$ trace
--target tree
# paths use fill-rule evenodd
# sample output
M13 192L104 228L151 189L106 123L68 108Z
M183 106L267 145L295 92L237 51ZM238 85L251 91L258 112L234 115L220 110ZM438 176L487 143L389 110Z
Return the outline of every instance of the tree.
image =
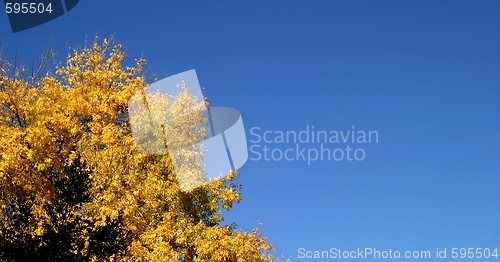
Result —
M145 59L136 59L134 66L124 66L125 53L122 46L112 38L101 41L96 37L91 45L71 50L64 63L57 64L55 72L36 73L36 77L29 76L25 67L11 65L2 53L0 68L0 206L2 211L0 225L0 257L8 261L23 261L35 259L43 261L273 261L273 245L257 230L238 230L233 226L222 226L221 208L229 210L233 203L241 201L240 186L233 181L239 174L234 170L224 178L188 191L181 191L168 149L161 155L150 155L138 151L133 140L128 112L128 101L136 92L143 92L147 82L144 71ZM179 118L177 125L186 128L190 131L173 139L180 144L204 138L205 116L193 114L200 105L187 91L189 86L182 85L183 90L171 104L165 105L171 113L188 112L193 117Z

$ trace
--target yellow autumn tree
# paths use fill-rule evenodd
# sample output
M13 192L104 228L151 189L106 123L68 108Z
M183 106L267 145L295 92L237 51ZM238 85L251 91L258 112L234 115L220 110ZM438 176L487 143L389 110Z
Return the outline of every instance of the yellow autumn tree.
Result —
M273 246L258 230L239 230L231 226L222 226L222 208L229 210L235 202L240 202L240 185L233 183L238 172L232 171L225 178L185 191L180 188L179 179L190 179L176 174L167 148L164 154L147 154L138 150L131 131L128 103L131 97L138 92L145 94L146 79L143 69L146 64L145 59L136 59L134 66L124 66L125 53L121 45L112 38L100 40L96 37L90 45L71 50L64 63L57 64L55 73L47 72L35 77L22 66L13 67L2 52L0 59L0 213L0 259L9 261L274 261ZM150 104L150 111L155 105L166 109L168 114L185 114L190 117L179 117L174 125L183 127L186 131L172 138L179 146L194 145L193 141L201 141L205 135L206 118L200 111L200 103L188 92L189 86L182 83L174 101L156 99L165 103ZM200 164L185 167L196 179L200 179ZM196 161L200 160L200 150L187 150L185 157Z

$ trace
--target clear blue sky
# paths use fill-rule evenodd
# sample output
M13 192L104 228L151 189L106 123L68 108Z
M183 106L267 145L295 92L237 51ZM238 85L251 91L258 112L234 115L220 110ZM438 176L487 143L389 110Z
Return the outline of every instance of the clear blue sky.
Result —
M250 152L250 158L242 168L237 182L243 184L243 201L225 214L227 223L236 222L241 228L254 228L261 220L263 231L287 258L300 262L298 249L313 250L372 248L380 250L430 250L434 261L436 248L447 249L449 259L452 248L500 248L500 1L152 1L82 0L72 11L46 24L15 34L11 32L6 13L0 16L1 43L8 44L11 58L17 44L27 64L35 52L39 55L52 37L62 60L66 54L66 46L75 46L96 35L107 37L112 34L126 46L131 58L143 55L153 65L152 72L174 74L195 68L201 85L205 87L212 105L234 107L241 112L249 145L262 154L264 145L277 154L290 148L296 150L296 143L252 143L257 139L249 130L260 126L259 134L269 131L302 131L313 126L315 131L378 131L378 143L325 143L323 148L362 149L365 154L364 160L318 160L309 163L301 159L267 161ZM298 144L301 149L320 150L321 143Z

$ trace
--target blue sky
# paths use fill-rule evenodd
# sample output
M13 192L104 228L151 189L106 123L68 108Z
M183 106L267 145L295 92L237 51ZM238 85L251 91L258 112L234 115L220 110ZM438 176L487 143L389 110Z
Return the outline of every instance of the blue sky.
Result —
M306 127L328 131L378 131L378 143L329 143L322 145L332 150L349 148L362 149L366 157L361 161L326 161L248 160L241 170L237 182L242 184L243 201L225 214L227 224L235 222L242 228L254 228L261 220L263 231L287 258L300 262L298 249L317 250L370 248L405 251L430 250L434 261L436 248L447 249L447 257L451 258L451 248L500 248L500 121L500 1L271 1L81 1L72 11L50 22L18 33L12 34L6 13L0 16L1 43L9 46L9 54L12 58L17 44L27 64L53 39L55 49L63 60L69 46L77 46L96 35L108 37L112 34L125 45L131 58L143 56L148 59L154 73L171 75L195 68L201 85L205 87L212 105L237 108L241 112L249 146L267 147L278 152L296 148L296 143L251 143L257 138L249 132L254 127L260 127L260 134L266 131L304 131ZM304 143L300 148L320 150L320 143ZM249 151L249 157L255 159L256 155Z

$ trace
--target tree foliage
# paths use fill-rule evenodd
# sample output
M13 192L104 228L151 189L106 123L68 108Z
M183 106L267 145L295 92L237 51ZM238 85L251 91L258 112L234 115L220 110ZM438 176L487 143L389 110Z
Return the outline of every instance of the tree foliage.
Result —
M257 229L249 231L221 225L223 208L229 211L233 204L241 200L240 185L233 183L238 172L232 171L224 178L188 191L181 191L169 154L151 155L138 151L133 140L128 112L128 101L136 92L145 92L146 78L143 70L146 64L145 59L136 59L134 66L124 66L125 53L122 46L112 38L101 40L97 38L89 45L71 50L64 63L56 64L56 72L36 73L37 78L22 66L12 66L2 52L0 70L0 258L10 261L146 261L271 261L275 259L270 253L274 248ZM186 127L188 132L175 138L180 145L187 139L199 139L202 135L203 117L183 118L175 124ZM194 112L199 104L185 91L169 107L170 113Z

